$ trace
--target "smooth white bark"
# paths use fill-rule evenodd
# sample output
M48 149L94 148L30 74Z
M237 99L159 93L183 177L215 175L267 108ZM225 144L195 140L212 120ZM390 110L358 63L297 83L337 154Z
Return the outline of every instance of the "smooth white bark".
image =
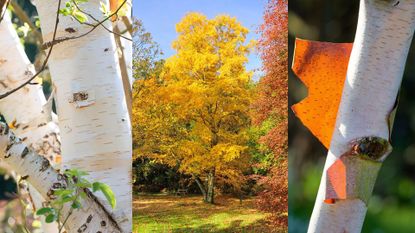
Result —
M131 0L127 0L127 1L123 7L127 10L123 11L126 12L124 16L118 18L114 23L114 27L117 27L120 32L123 32L123 36L130 39L131 40L127 40L124 38L120 38L122 46L122 51L123 57L125 61L130 88L131 90L132 88L133 80L132 71L133 67L132 66L132 36L128 28L132 23L131 14L132 16L132 2Z
M132 64L132 36L129 30L129 25L131 25L132 2L128 0L122 7L122 11L125 15L118 17L116 21L112 23L114 27L113 29L115 33L114 36L118 53L120 69L122 77L123 84L127 107L129 111L130 119L132 114L132 87L133 83ZM115 10L119 8L117 7ZM118 35L121 34L122 36ZM128 38L129 40L125 39Z
M117 206L113 213L117 222L125 232L132 232L131 160L132 154L131 127L125 100L115 44L113 35L109 33L102 27L97 27L94 31L86 36L73 40L63 42L54 46L52 54L49 60L49 66L53 81L56 87L57 110L62 141L62 168L76 168L90 173L89 179L96 180L108 184L116 194ZM43 37L45 42L52 41L57 0L36 0L36 4L40 18ZM61 16L57 33L58 38L80 35L89 30L90 26L82 25L68 17ZM99 20L103 18L100 8L100 0L91 0L80 6ZM104 26L111 29L111 22L107 21ZM112 210L107 204L108 210ZM108 4L108 0L103 2ZM74 30L64 30L70 28Z
M357 233L361 231L367 209L365 203L359 199L349 200L340 200L333 204L324 203L326 187L326 171L348 148L350 142L355 139L370 136L375 136L388 139L389 135L387 120L388 115L393 107L400 86L408 51L413 35L415 23L415 1L361 0L357 30L348 68L346 81L344 87L335 128L323 173L318 194L308 230L309 233Z
M59 173L52 167L47 159L33 151L29 148L9 130L6 124L0 122L0 158L18 173L23 176L27 176L26 180L37 189L38 192L48 201L53 200L54 196L53 191L68 186L67 178ZM62 211L62 216L61 223L68 215L68 219L65 225L66 232L85 232L92 233L103 232L120 233L121 231L112 217L92 193L88 192L87 198L81 201L82 208L74 211L69 216L70 209L69 204L65 206Z
M54 163L60 156L60 151L59 130L56 122L52 120L52 114L51 109L45 108L46 100L40 84L27 85L23 88L9 96L0 100L0 111L8 123L14 122L15 128L13 131L20 137L25 138L25 143L34 148L36 152L46 157ZM7 13L0 25L0 89L1 93L11 90L32 77L35 72L34 68L27 57L22 45Z
M49 159L55 165L60 159L60 142L58 126L52 119L52 114L51 109L45 108L46 100L40 84L35 85L29 85L9 96L0 100L0 112L5 118L8 123L14 122L15 128L13 130L18 137L25 138L25 143L31 147L39 154ZM9 14L6 14L0 25L0 92L2 93L11 90L31 77L35 72L33 65L29 61L18 36L12 24ZM43 198L29 185L30 193L36 209L42 207ZM42 231L49 233L58 232L57 224L47 224L42 220Z

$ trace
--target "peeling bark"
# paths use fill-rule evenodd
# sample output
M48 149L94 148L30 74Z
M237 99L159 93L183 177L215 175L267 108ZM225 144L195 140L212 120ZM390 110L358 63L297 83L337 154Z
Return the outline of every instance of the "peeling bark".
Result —
M357 233L361 231L367 209L365 202L357 198L336 201L334 205L325 203L327 171L343 154L349 150L350 144L353 140L370 136L388 140L389 136L389 128L388 119L390 112L393 108L400 85L411 40L413 35L415 23L415 1L401 1L397 5L396 1L384 0L361 0L357 30L347 72L347 76L344 87L337 117L336 123L322 177L318 194L308 229L308 233Z
M389 154L392 148L387 140L375 137L365 137L352 142L348 151L342 155L327 170L326 185L326 192L325 203L334 204L339 200L356 199L362 200L367 206L374 187L377 175L381 167L383 161Z

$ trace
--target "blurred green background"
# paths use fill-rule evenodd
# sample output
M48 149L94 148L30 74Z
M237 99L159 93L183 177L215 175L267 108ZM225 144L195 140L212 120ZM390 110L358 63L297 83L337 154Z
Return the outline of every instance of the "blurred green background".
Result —
M415 50L413 42L411 47L404 74L398 110L395 121L392 139L393 152L384 163L377 180L373 196L370 201L368 211L362 232L367 233L404 233L415 232L415 90L415 67ZM289 115L289 233L302 233L306 232L317 192L327 151L324 147L301 123L290 110ZM289 5L289 63L291 67L294 39L296 37L312 40L338 42L353 42L357 21L359 0L290 0ZM297 103L307 95L305 88L290 69L289 86L289 106Z

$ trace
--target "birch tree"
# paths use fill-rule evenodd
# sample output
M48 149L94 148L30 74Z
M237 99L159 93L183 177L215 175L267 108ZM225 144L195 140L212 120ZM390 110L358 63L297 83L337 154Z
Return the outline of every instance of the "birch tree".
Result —
M111 12L115 12L119 8L121 4L124 4L123 11L123 15L115 18L113 23L114 29L114 37L116 44L119 59L119 63L123 84L127 107L129 111L129 115L131 118L132 101L132 97L133 73L133 63L132 65L133 47L132 42L133 26L131 14L132 14L132 4L131 0L125 2L118 0L110 0L110 8Z
M62 141L63 169L74 168L89 172L89 179L98 180L111 186L115 192L119 207L112 214L110 204L103 201L103 194L96 198L87 191L88 197L82 205L82 210L72 212L66 205L63 210L69 219L60 219L68 232L131 232L131 134L128 111L125 98L118 56L114 38L114 32L110 21L127 1L120 1L119 8L113 13L103 11L110 2L93 0L82 3L82 11L76 4L77 10L87 20L96 21L95 24L85 23L82 18L59 17L58 12L62 13L61 1L37 1L37 9L39 13L47 57L44 64L48 64L56 89L55 95L59 120L59 127L62 133ZM22 140L14 142L22 145L25 156L20 156L21 161L5 160L12 155L8 152L4 154L4 161L14 170L21 174L30 173L28 181L36 188L47 201L51 201L54 187L66 185L53 180L63 176L53 169L49 170L49 162L38 154L44 148L32 142L28 148L21 142L30 142L36 139L32 134L35 127L29 129L33 124L38 128L50 128L50 124L42 122L46 119L55 124L42 108L45 101L38 86L25 85L38 75L23 57L23 49L15 49L12 58L20 56L20 63L12 67L4 65L5 69L21 70L24 74L18 74L13 81L18 88L12 85L1 94L4 111L10 110L10 116L5 117L13 123L16 133L21 129L30 134L31 140L23 134ZM26 96L36 103L31 105L33 111L17 112L9 105L20 92ZM6 137L2 142L7 144L6 152L10 149L15 137L5 133ZM27 163L25 169L19 166L27 162L23 159L30 149L33 159ZM6 44L16 48L16 39ZM46 140L45 134L41 134L43 142L49 142L49 135ZM38 174L34 173L38 164L42 166L39 170ZM73 4L85 1L69 1ZM47 171L46 175L42 176L43 170ZM33 109L40 106L40 111ZM29 95L30 90L36 94ZM10 77L6 76L8 82Z
M326 125L319 124L320 129L310 128L329 149L314 209L310 221L308 232L329 233L357 233L361 231L368 204L381 164L391 151L390 140L391 126L393 122L393 112L405 65L406 58L413 34L415 23L415 1L361 0L356 35L347 68L346 78L340 95L337 115L334 115L335 123L330 130L322 130ZM314 64L315 66L322 65L338 64L338 59L349 59L347 53L348 45L319 44L306 48L308 55L308 65L313 63L312 53L319 53L315 56L325 57L327 63ZM340 57L327 61L333 54L326 48L325 53L320 53L326 46L335 46L338 54L347 54L344 58ZM296 113L300 115L314 110L308 109L300 109L297 106ZM307 75L300 69L296 69L297 74ZM306 85L312 85L309 76L306 80ZM331 91L328 84L322 84L326 90ZM309 99L313 89L309 89ZM327 75L326 79L334 78ZM303 118L303 122L308 121ZM338 73L333 75L342 75Z
M42 196L49 200L54 199L55 191L59 189L67 187L69 182L68 177L61 174L52 167L47 159L28 148L24 143L11 132L6 124L0 122L0 158L7 162L10 167L20 174L24 174L27 180L40 192ZM72 208L66 204L62 210L63 216L68 219L61 219L62 222L66 221L65 229L69 232L122 232L117 223L91 192L87 190L83 190L88 194L82 203L83 209L71 213Z
M52 112L51 105L48 105L42 90L42 86L38 83L32 85L28 85L16 92L12 98L5 98L0 100L0 111L7 121L13 126L13 130L19 137L24 138L26 143L38 153L46 157L51 161L55 163L59 162L60 158L60 151L59 130L56 121L56 117ZM12 90L20 83L31 77L35 72L34 68L27 57L17 35L10 18L7 13L0 25L0 57L1 62L0 69L0 82L2 86L2 90Z
M132 213L131 208L131 163L132 146L130 121L126 104L114 37L104 27L98 27L85 36L78 37L92 30L90 26L81 24L68 17L60 17L56 38L80 37L76 39L65 41L55 45L48 64L56 90L57 110L62 141L62 168L76 168L90 173L89 179L98 180L109 185L114 191L117 198L117 208L114 212L115 218L125 232L131 232L132 225L131 220ZM46 43L53 40L54 27L56 19L54 15L49 13L56 11L56 0L51 0L36 1L41 24L43 39ZM103 14L100 8L101 0L90 0L82 5L82 9L97 19L103 19ZM105 21L102 25L111 30L112 28L111 22ZM109 1L101 1L107 5Z
M60 145L59 130L56 122L56 116L52 115L51 102L47 103L40 84L28 85L18 91L10 98L5 98L0 100L0 111L6 121L10 123L13 127L13 131L27 143L37 153L47 158L52 164L57 165L60 161ZM34 67L30 62L26 55L11 21L9 14L5 14L3 20L0 24L0 61L0 82L2 86L2 90L11 90L31 76L35 73ZM29 187L33 202L36 208L42 208L41 203L44 201L33 187ZM43 222L42 226L44 231L48 232L52 232L57 229L56 225Z

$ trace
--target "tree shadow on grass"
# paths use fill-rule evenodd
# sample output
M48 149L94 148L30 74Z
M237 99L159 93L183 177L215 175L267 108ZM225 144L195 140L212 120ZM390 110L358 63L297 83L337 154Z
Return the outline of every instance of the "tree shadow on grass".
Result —
M266 221L262 220L256 221L249 225L240 225L244 222L241 220L233 220L228 228L221 228L214 224L205 224L201 226L197 227L184 227L175 229L170 232L175 233L284 233L289 232L285 229L281 228L277 226L273 227L268 225Z
M260 211L255 208L255 199L247 199L240 203L239 199L224 197L218 198L216 205L207 204L202 202L200 196L193 196L180 198L169 196L137 196L134 202L134 224L135 232L146 233L154 232L167 233L209 233L207 232L219 233L283 233L288 231L276 226L270 226L266 219L267 214Z

